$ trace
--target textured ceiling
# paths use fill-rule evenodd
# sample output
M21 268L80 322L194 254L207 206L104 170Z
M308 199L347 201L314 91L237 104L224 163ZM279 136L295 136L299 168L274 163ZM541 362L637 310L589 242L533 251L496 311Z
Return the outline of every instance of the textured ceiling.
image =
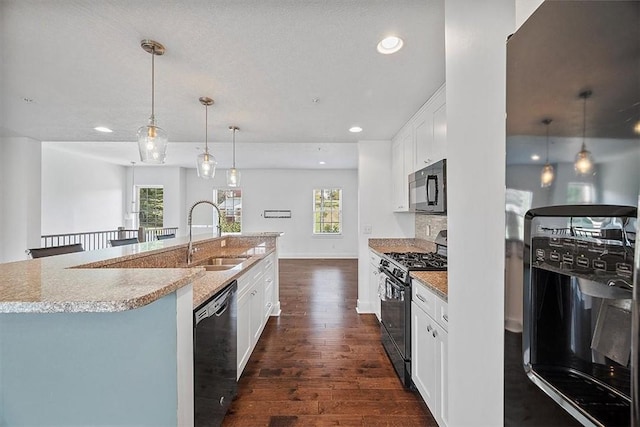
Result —
M356 167L353 145L357 140L390 139L444 81L444 0L200 0L185 2L154 0L1 0L2 110L0 126L4 135L21 135L44 141L64 142L63 148L92 153L123 164L137 159L136 149L122 142L134 142L136 129L147 122L151 107L151 56L140 48L140 40L150 38L165 44L166 54L156 58L156 114L159 125L169 133L168 164L180 164L194 156L204 140L204 107L197 101L200 96L211 96L216 102L209 110L209 141L222 144L218 158L222 167L230 165L228 125L240 126L237 139L240 168L240 150L273 166L261 152L288 155L289 168L310 152L328 150L337 156L348 155L351 167ZM376 53L375 44L387 34L397 34L405 40L405 47L393 56ZM115 131L110 134L99 134L92 128L105 125ZM358 135L347 132L353 124L365 129ZM352 147L329 149L332 144L346 144ZM279 144L294 144L283 150Z

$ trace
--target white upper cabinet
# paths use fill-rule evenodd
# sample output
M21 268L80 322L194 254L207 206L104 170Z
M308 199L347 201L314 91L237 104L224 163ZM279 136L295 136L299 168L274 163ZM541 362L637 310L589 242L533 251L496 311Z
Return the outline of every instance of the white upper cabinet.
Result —
M415 148L416 152L414 169L418 170L423 168L446 157L446 95L445 88L443 85L424 105L414 117L415 141Z
M393 181L392 206L393 211L398 212L405 212L409 210L408 197L408 175L413 172L412 168L414 160L413 151L413 138L410 132L406 131L396 135L392 143L392 177Z
M393 187L392 208L394 212L409 212L408 189L408 176L430 164L446 158L446 99L445 84L433 94L433 95L420 109L400 130L392 140L392 172Z

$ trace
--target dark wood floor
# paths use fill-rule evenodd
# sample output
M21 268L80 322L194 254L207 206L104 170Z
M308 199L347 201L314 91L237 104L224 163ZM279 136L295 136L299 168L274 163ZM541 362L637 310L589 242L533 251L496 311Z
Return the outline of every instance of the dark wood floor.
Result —
M378 322L374 315L358 315L355 310L357 295L357 260L280 260L280 297L282 312L280 317L271 317L251 357L239 382L239 391L224 421L223 426L396 426L437 426L431 415L417 395L404 389L398 379L380 343Z

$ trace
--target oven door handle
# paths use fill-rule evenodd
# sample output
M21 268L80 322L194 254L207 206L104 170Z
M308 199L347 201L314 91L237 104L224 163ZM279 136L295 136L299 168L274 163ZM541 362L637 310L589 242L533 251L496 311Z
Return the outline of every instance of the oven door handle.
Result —
M394 277L388 276L383 273L384 281L383 289L381 291L384 297L380 296L382 301L405 301L405 286L397 281Z
M395 287L399 287L404 290L404 284L389 272L389 271L382 267L379 267L379 272L383 274L391 283L395 285Z

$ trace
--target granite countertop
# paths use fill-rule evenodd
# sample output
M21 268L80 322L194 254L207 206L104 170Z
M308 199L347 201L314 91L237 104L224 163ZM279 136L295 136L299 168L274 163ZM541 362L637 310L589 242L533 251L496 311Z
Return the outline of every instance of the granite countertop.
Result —
M411 271L410 276L414 279L416 279L426 286L434 291L439 297L445 301L448 301L448 273L445 271Z
M369 248L383 256L385 252L430 252L435 251L435 243L420 239L413 239L409 238L401 239L371 238L369 241ZM411 271L410 276L418 280L426 286L430 288L444 300L446 301L448 297L448 273L445 271Z
M206 271L201 267L186 267L186 246L189 238L179 238L55 256L51 257L0 264L0 313L109 312L116 312L139 308L165 296L188 284L193 282L194 304L202 302L241 274L262 258L275 250L275 244L265 244L265 241L275 240L280 233L261 234L253 233L249 235L229 236L218 238L195 236L194 245L206 249L196 254L200 258L214 256L233 256L242 255L251 257L240 265L228 271ZM163 261L170 264L159 266ZM176 265L183 268L170 268Z

